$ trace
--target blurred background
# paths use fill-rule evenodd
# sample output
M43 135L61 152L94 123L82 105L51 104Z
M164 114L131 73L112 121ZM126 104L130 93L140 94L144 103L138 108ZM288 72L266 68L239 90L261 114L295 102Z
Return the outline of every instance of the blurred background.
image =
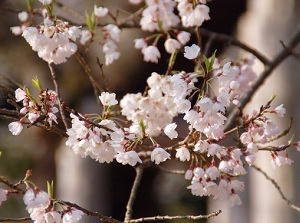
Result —
M122 220L135 173L134 168L116 163L110 164L101 164L88 158L83 159L76 155L68 148L64 146L66 140L40 129L33 127L24 131L17 137L11 135L7 127L9 121L0 120L0 150L2 154L0 161L0 175L7 176L13 183L24 177L27 169L33 169L32 181L42 189L46 190L46 181L55 180L57 198L70 201L93 211ZM133 210L133 218L160 215L193 215L204 214L221 209L222 214L208 222L217 223L263 223L267 222L278 223L284 222L289 223L299 222L300 214L290 209L270 182L266 181L261 174L249 168L249 175L242 178L246 183L246 191L241 193L243 205L229 209L225 201L207 199L192 196L186 188L189 184L181 175L171 175L150 167L145 171ZM216 0L209 3L211 20L204 23L204 27L210 30L235 36L272 59L282 49L281 40L286 44L299 25L300 17L300 2L293 0L282 1L278 0L221 0ZM16 14L8 9L26 10L25 1L1 0L0 5L0 75L30 87L33 76L37 75L44 86L54 89L47 63L41 60L22 37L13 35L9 28L20 24ZM144 63L141 53L133 47L133 40L148 35L136 29L130 30L123 29L120 44L121 58L108 67L104 67L104 72L112 91L116 93L119 99L125 94L144 91L145 81L152 71L164 73L167 66L167 55L163 54L159 64ZM292 132L300 139L300 125L298 96L300 94L299 79L300 61L294 58L288 58L266 82L249 105L247 109L258 108L268 100L272 94L277 94L276 104L284 103L288 113L281 124L283 130L287 128L289 118L294 117ZM61 95L69 105L82 113L94 113L99 111L91 86L84 72L73 55L65 64L54 66L62 89ZM300 184L299 172L300 168L300 155L290 150L289 155L295 162L290 166L273 169L270 163L271 156L266 153L256 164L265 170L277 181L288 198L300 206L300 195L297 189ZM95 4L107 7L114 13L120 8L119 15L124 18L139 8L124 1L100 1L60 0L64 5L82 15L87 11L91 13ZM0 217L18 217L27 216L22 202L15 196L10 196L9 200L3 203L0 209ZM96 56L104 63L104 57L98 44L93 43L86 56L96 79L100 79L100 70L96 62ZM212 50L218 49L219 56L240 57L244 52L226 44L214 43ZM77 23L82 23L80 19L72 17L59 7L56 13ZM186 165L175 162L166 162L167 168L186 169ZM193 70L192 64L179 61L177 69ZM6 103L6 96L2 90L0 94L0 107L12 108ZM12 89L12 95L15 87L1 77L0 84ZM93 218L85 218L83 222L99 222ZM257 62L257 72L262 71L262 65ZM81 53L85 49L80 47ZM164 48L162 43L159 47Z

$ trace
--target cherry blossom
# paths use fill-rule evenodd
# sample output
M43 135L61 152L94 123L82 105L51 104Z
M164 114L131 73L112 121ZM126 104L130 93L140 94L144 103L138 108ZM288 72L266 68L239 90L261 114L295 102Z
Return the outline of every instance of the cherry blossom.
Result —
M99 17L103 17L107 15L108 11L108 9L103 7L97 7L97 5L94 5L94 10L95 16Z
M168 124L164 129L164 132L170 139L177 138L178 134L175 130L175 129L177 126L177 124L175 123L170 123L172 124Z
M0 207L2 203L3 202L7 200L8 191L1 188L0 189Z
M169 38L165 41L164 45L167 52L171 54L173 53L181 47L180 41L179 43L177 40L170 38Z
M177 149L176 150L176 158L180 158L178 159L183 162L185 161L189 161L190 159L190 154L189 150L185 147L181 147Z
M200 47L194 44L193 45L189 47L190 46L185 46L184 49L185 53L184 51L184 57L186 57L186 58L191 60L197 58L198 55L200 51Z
M158 63L158 59L162 56L161 55L157 47L152 45L149 46L142 49L142 52L144 56L144 61L149 62Z
M101 102L104 106L112 106L117 104L119 102L115 99L116 95L115 93L102 92L100 96L99 97L99 98Z
M9 131L14 135L19 135L23 129L22 123L21 121L17 121L15 122L11 122L8 126Z
M64 214L62 219L62 223L75 223L79 222L82 218L82 216L85 214L80 210L74 209L70 209L69 211Z
M163 148L158 147L154 149L151 153L151 161L156 163L155 164L157 165L162 162L167 161L165 160L170 159L170 154L163 149Z
M47 5L45 4L50 5L52 2L52 0L39 0L42 4Z
M188 43L190 39L191 34L189 32L181 31L177 34L177 39L182 45L186 45L186 43Z
M115 157L116 157L117 162L122 163L124 165L128 164L132 166L134 166L138 163L136 162L142 163L142 161L139 157L137 153L134 151L130 151L126 152L122 152L118 153Z

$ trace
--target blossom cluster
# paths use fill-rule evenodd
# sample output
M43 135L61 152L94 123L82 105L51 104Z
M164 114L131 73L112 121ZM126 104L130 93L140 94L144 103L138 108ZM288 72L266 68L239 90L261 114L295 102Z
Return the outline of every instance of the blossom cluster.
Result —
M46 123L51 126L53 122L57 123L57 118L56 113L58 112L58 108L56 106L58 103L58 96L56 92L52 90L41 91L38 100L35 100L30 94L27 88L26 92L18 87L15 92L16 102L22 102L23 106L20 110L20 115L24 115L19 121L11 122L8 126L10 132L14 135L19 135L23 128L23 123L27 118L31 124L35 123L38 121L43 121L46 125Z
M72 222L74 223L79 222L84 214L81 210L78 210L74 208L70 207L62 211L55 211L52 200L48 193L37 188L36 189L28 188L23 198L24 202L26 206L26 209L30 215L30 218L36 223L42 222L47 223L68 223Z
M29 17L26 11L19 13L19 19L23 24L19 26L11 27L12 32L16 35L22 35L30 45L34 51L38 52L39 57L50 63L60 64L66 62L67 58L74 54L77 50L76 39L80 37L80 44L89 46L91 42L96 40L102 46L102 50L105 56L105 64L109 65L115 60L119 59L120 55L116 43L120 41L121 30L116 24L109 24L102 27L99 32L102 37L100 42L95 32L96 24L109 13L109 9L95 5L92 15L87 20L87 25L88 29L84 30L77 26L70 26L68 22L62 21L51 15L44 9L42 13L44 17L44 22L34 27L30 26ZM155 32L159 33L146 38L135 39L135 48L141 49L144 57L144 61L157 63L161 56L160 52L156 46L159 39L164 36L165 40L164 44L166 52L172 54L188 43L190 39L190 32L182 31L172 28L181 24L185 27L200 27L204 21L209 20L209 9L204 0L191 2L186 0L160 0L156 1L150 0L145 1L146 6L142 13L142 17L140 21L141 29L148 32ZM53 1L39 1L49 8ZM135 5L140 2L134 1L129 1ZM154 38L156 38L151 45L149 41ZM179 16L175 12L176 6L179 13ZM165 35L159 32L165 31Z
M258 77L252 68L256 58L250 57L236 61L228 59L218 59L214 53L209 59L202 53L200 47L195 44L187 46L191 38L191 33L179 29L180 24L184 28L199 27L210 18L206 0L129 0L133 5L144 2L145 6L141 12L140 26L143 31L152 32L150 36L133 40L135 48L140 49L146 62L158 63L161 53L157 46L159 40L164 38L164 48L167 53L172 54L170 62L175 61L177 53L183 48L185 60L191 60L196 64L193 72L168 70L164 75L154 72L148 77L145 92L129 93L118 101L115 93L103 92L98 96L102 106L102 114L82 114L70 109L71 127L66 130L67 139L65 144L75 153L84 158L89 157L101 163L110 163L115 161L124 165L136 166L150 159L156 166L173 158L190 165L185 174L185 179L190 181L188 188L194 196L211 196L215 198L226 198L231 206L242 204L238 192L243 191L245 186L239 177L247 174L247 166L254 165L259 151L266 151L270 153L271 164L274 168L293 163L286 152L289 147L300 148L300 143L290 141L284 145L270 147L269 143L283 136L282 131L273 120L274 116L283 117L286 111L283 105L272 108L273 98L258 110L253 109L249 114L240 114L237 118L236 126L231 129L225 129L228 115L232 108L240 107L243 97ZM22 11L18 16L23 25L19 27L12 27L12 32L23 36L40 57L49 63L61 64L77 51L76 40L80 37L80 43L88 46L94 41L99 43L105 56L105 65L109 65L120 57L117 45L121 38L121 27L116 24L107 24L101 25L100 33L102 38L98 42L96 28L107 14L114 18L107 8L95 6L91 16L87 14L87 29L81 31L81 27L75 26L50 15L52 0L39 0L48 9L42 11L43 22L37 26L31 26L28 13ZM8 124L9 131L18 136L22 130L26 118L30 125L42 122L49 127L58 122L56 116L59 100L57 92L50 90L43 90L36 84L40 92L38 100L33 98L28 89L24 90L18 88L15 92L15 101L24 105L18 110L22 117L19 121ZM53 201L47 193L36 189L28 188L24 196L24 201L31 218L36 222L76 222L80 220L83 212L70 207L62 211L55 211ZM221 142L232 133L236 133L235 144L226 146ZM0 188L0 203L6 200L9 192ZM189 129L189 133L183 136L178 134L176 127ZM167 146L161 146L160 135L166 136Z
M40 57L49 63L59 64L65 62L67 58L74 54L77 50L77 45L73 42L80 36L81 32L80 27L74 26L70 26L68 22L58 20L54 20L50 17L45 17L43 23L37 27L28 27L24 30L22 35L30 45L34 51L37 51L39 56Z
M147 91L143 93L127 94L120 100L121 113L130 124L120 128L121 124L109 119L100 119L99 127L87 122L84 116L76 116L72 114L72 128L68 130L69 140L65 143L84 157L88 155L100 162L111 162L114 158L119 163L135 165L144 161L139 157L144 151L138 146L148 138L152 140L152 149L148 147L143 149L150 152L150 158L156 165L172 158L169 151L176 150L175 157L183 162L190 161L190 167L187 171L185 178L192 181L188 187L195 196L212 196L216 198L228 198L230 205L242 204L237 192L244 190L244 183L238 180L238 177L246 174L246 165L254 165L257 153L263 145L271 141L280 133L280 129L269 115L284 116L285 110L282 105L275 108L270 108L271 101L259 111L253 110L251 115L244 115L241 121L241 125L246 127L245 132L241 132L239 138L240 146L223 146L218 142L228 136L224 129L226 121L226 111L232 106L239 106L239 101L244 95L244 89L248 89L257 76L252 69L253 58L248 58L238 62L223 62L216 59L209 59L212 64L212 70L208 73L203 73L203 69L189 73L183 71L176 72L172 75L163 75L153 72L147 80ZM163 148L154 142L153 138L163 133L171 139L175 139L179 136L176 130L177 123L173 122L174 118L181 114L190 129L190 140L173 148ZM273 167L292 163L285 150L277 151L275 146L271 152L272 162ZM99 98L105 108L116 105L115 94L103 92ZM185 57L189 59L196 59L199 55L199 46L185 47ZM212 90L213 94L202 93L203 89L208 89L214 79L220 85ZM201 83L202 77L206 78L206 82Z

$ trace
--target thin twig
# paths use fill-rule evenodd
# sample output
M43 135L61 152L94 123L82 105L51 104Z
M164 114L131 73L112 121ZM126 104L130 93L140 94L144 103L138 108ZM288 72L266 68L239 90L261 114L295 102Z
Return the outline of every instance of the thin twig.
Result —
M231 36L224 34L211 31L201 28L200 31L201 35L205 37L211 38L215 41L221 42L225 42L229 44L229 45L233 45L245 50L246 51L252 54L263 63L263 64L268 65L270 64L270 60L260 52L255 49L252 48L246 44Z
M125 223L130 221L132 217L133 207L134 202L136 197L137 191L138 189L142 178L143 172L144 167L141 165L139 166L137 166L135 170L136 170L136 175L131 191L126 208L125 218L124 221Z
M111 92L110 87L109 81L108 80L104 74L103 67L103 65L100 61L98 57L97 58L97 63L99 67L101 76L102 76L104 85L103 90L108 91L106 92Z
M283 200L288 204L288 206L297 211L300 212L300 207L297 206L292 203L284 194L281 189L281 188L276 181L272 178L264 171L260 168L254 165L250 166L252 167L259 172L264 175L266 179L270 181L275 187L278 191Z
M61 99L60 101L61 96L60 95L60 91L56 76L55 72L51 63L48 63L48 64L52 78L52 80L54 84L56 93L57 93L59 101L58 105L59 107L59 109L61 116L63 122L66 130L69 128L69 125L66 118L63 108L61 104Z
M136 219L130 220L129 223L136 223L148 221L159 221L168 220L185 219L194 220L207 219L218 216L221 212L221 210L219 210L217 211L207 215L200 215L196 216L192 215L182 216L162 216L148 217Z
M101 102L99 98L99 93L103 91L103 90L96 81L93 76L92 73L91 69L83 56L77 51L75 54L76 57L79 62L85 71L86 75L87 74L90 81L93 87L94 93L96 98L99 105L101 105Z
M14 190L16 191L14 192L24 195L25 193L25 191L19 188L18 185L20 184L16 184L16 185L11 183L4 177L0 176L0 183L1 183Z
M241 101L240 109L242 110L251 100L255 92L257 92L258 88L262 86L264 82L271 74L287 57L291 55L291 51L297 46L300 40L300 29L299 27L296 33L291 39L288 45L287 44L287 48L283 48L281 51L274 59L266 68L262 73L257 80L251 87L250 91L246 94L245 98ZM234 123L235 118L238 113L239 109L235 108L236 109L233 109L228 118L225 126L225 130L227 130L231 128Z
M185 171L183 170L174 170L168 169L160 165L156 165L157 168L167 173L173 174L184 175L185 173Z
M18 120L24 116L24 115L17 111L14 111L6 109L0 109L0 118L12 121L20 121ZM64 130L62 130L55 126L47 126L43 124L39 123L35 123L34 126L42 128L58 135L62 137L68 137L68 136ZM27 122L23 122L23 124L27 125L31 125L33 123Z

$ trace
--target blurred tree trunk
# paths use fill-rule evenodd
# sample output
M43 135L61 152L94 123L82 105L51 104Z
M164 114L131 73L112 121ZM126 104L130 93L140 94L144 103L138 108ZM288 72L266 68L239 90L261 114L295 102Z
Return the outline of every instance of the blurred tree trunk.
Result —
M300 2L296 0L289 0L285 1L277 0L253 0L248 2L248 9L246 14L240 21L238 28L238 38L263 53L271 59L283 48L280 39L286 44L299 26L300 16ZM219 221L212 219L214 223L221 222L240 223L238 222L259 223L271 222L274 223L286 223L299 222L300 215L290 208L282 198L270 181L267 181L263 175L255 170L250 168L249 183L246 187L247 192L242 199L243 203L242 206L231 209L227 208ZM300 120L298 116L300 109L296 96L300 95L299 76L300 65L299 60L290 57L279 66L261 89L256 94L253 100L246 109L248 111L254 109L258 110L260 106L266 103L273 94L278 95L272 105L274 106L283 103L287 110L285 118L279 120L282 130L286 129L289 124L289 118L294 116L293 128L291 132L295 134L295 139L298 140L300 135ZM289 151L290 158L296 162L291 166L286 166L279 168L273 169L270 162L271 158L270 154L267 152L257 160L256 165L260 167L264 170L273 178L277 181L286 196L294 203L299 204L300 198L300 194L296 192L300 183L300 179L295 176L300 171L299 154L291 149ZM211 208L216 209L216 201L211 201ZM262 66L256 66L259 73L262 69ZM236 51L231 53L236 56Z

